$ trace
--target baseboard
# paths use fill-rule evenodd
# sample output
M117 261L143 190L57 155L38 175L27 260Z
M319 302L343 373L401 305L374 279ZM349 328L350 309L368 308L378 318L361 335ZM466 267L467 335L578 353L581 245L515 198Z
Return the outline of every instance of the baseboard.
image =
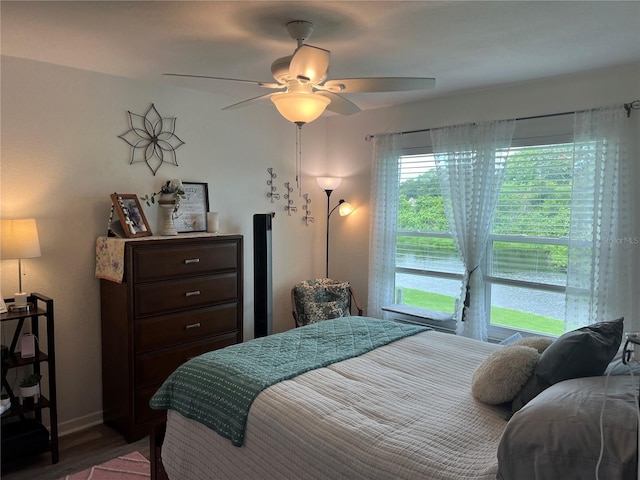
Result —
M59 438L103 423L103 411L98 411L93 413L67 421L58 424L58 428Z

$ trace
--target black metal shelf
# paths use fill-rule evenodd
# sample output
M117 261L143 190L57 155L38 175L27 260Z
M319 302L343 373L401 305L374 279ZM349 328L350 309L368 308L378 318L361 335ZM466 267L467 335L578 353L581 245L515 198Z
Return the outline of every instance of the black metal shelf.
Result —
M50 450L53 464L59 462L59 445L57 421L54 322L53 300L45 295L34 293L27 298L32 307L28 310L10 311L0 314L0 322L17 321L11 344L8 348L7 357L1 360L2 385L11 399L11 408L1 415L2 425L2 464L8 463L15 459ZM23 406L19 402L19 398L12 389L7 379L9 371L16 368L31 366L33 373L39 374L43 363L47 364L48 398L40 394L37 403L33 397L23 399ZM46 343L46 353L41 349L45 349L45 345L39 345L36 354L32 357L23 358L16 350L25 322L29 322L33 334L39 339L40 325L41 319L45 319ZM46 430L42 424L42 413L43 409L48 409L50 422L50 431ZM6 299L7 304L14 299Z

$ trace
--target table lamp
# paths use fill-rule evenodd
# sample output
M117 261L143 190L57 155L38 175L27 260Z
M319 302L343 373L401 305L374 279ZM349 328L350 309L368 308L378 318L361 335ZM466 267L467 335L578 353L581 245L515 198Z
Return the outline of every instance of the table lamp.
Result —
M40 257L41 253L36 223L35 218L25 219L1 220L1 259L18 259L19 291L14 296L14 303L8 306L11 311L29 310L31 306L27 301L28 294L22 291L22 259Z

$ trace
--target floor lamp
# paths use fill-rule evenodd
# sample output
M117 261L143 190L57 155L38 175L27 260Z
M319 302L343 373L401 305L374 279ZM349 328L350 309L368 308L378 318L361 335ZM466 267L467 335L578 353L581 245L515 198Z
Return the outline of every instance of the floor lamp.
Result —
M343 199L339 200L338 204L333 207L333 209L330 208L330 197L332 193L341 183L341 178L335 177L317 177L317 184L323 189L327 195L327 210L326 233L326 246L325 269L325 275L327 279L329 276L329 234L330 218L332 213L339 208L338 213L339 211L340 216L344 216L348 215L353 211L353 207Z

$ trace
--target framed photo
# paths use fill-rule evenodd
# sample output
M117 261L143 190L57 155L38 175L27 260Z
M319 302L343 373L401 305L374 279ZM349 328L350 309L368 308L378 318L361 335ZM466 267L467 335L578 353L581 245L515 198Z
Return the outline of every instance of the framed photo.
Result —
M209 210L208 187L208 183L190 182L182 182L182 186L186 196L180 200L179 208L174 219L174 225L177 231L181 233L190 232L201 232L207 230L207 213Z
M121 194L115 193L110 195L114 208L117 213L120 220L121 226L124 233L128 238L147 236L153 235L140 204L137 196L133 194Z

